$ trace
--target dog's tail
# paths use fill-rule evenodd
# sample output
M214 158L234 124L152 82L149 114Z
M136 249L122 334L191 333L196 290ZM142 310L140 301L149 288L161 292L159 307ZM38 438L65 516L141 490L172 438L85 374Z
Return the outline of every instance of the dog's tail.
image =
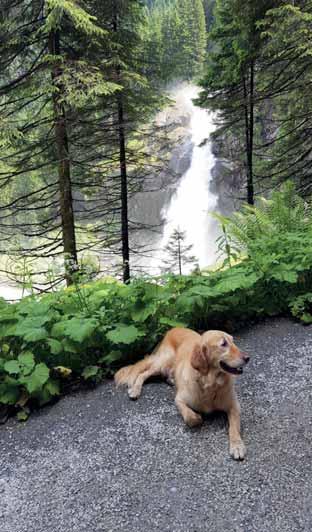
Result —
M115 374L114 378L116 386L126 385L130 388L133 386L138 376L142 373L150 369L152 362L151 357L147 355L147 357L140 361L135 364L126 366L122 368Z

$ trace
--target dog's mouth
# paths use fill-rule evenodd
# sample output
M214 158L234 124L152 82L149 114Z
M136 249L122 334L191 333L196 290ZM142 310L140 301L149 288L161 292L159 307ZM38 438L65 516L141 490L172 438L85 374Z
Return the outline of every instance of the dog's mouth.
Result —
M242 374L243 372L243 368L241 367L232 367L225 362L224 361L220 361L220 365L223 370L231 374L238 375Z

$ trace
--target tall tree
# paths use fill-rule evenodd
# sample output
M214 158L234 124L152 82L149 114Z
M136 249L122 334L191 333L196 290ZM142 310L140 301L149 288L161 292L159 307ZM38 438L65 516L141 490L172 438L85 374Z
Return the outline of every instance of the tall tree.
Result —
M0 221L3 232L8 229L10 234L18 232L24 253L39 257L53 257L62 252L65 259L66 279L68 284L72 282L72 276L77 267L77 254L71 179L72 157L70 153L70 145L78 108L87 100L99 94L113 92L117 86L104 78L93 66L81 60L77 53L80 42L88 39L95 40L104 31L95 24L95 20L73 0L64 3L54 0L27 2L23 0L17 0L13 6L10 2L5 6L7 19L2 19L1 29L5 38L2 42L2 68L0 92L4 120L9 130L12 124L18 124L14 140L2 155L2 174L1 187L9 193L9 197L3 197L0 206ZM60 251L59 227L61 231L63 249ZM25 223L23 214L32 213ZM11 251L18 254L19 247ZM29 176L32 187L29 189Z
M214 46L210 53L208 66L206 74L201 83L203 89L199 101L201 105L220 111L223 131L230 127L241 128L241 135L244 139L245 164L246 176L246 197L249 204L254 204L254 146L255 124L255 109L257 101L257 75L259 52L262 43L258 25L272 5L274 0L249 0L243 4L238 0L217 0L215 8L215 19L209 38L214 42Z
M312 33L311 29L312 17L312 4L310 0L300 2L281 2L275 8L270 10L260 25L263 41L263 61L266 67L262 75L262 96L263 100L269 101L273 112L264 118L267 129L272 131L263 148L266 154L263 171L264 177L275 184L291 178L295 181L301 193L305 195L310 195L312 190L311 181L311 168L312 146L311 138L312 116L311 84L312 66Z
M206 52L206 32L205 13L202 0L173 0L169 2L165 2L158 0L151 9L149 18L148 35L148 46L146 52L146 59L148 64L152 65L156 63L160 65L159 72L159 79L163 82L169 82L177 79L182 80L190 80L201 74Z

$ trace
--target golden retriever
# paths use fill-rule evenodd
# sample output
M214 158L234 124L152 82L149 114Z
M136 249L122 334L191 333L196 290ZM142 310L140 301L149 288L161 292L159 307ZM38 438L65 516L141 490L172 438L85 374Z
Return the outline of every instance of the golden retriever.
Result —
M183 328L174 328L169 331L153 353L137 363L120 369L115 376L116 385L127 385L129 397L135 400L140 396L144 382L150 377L160 375L175 383L176 391L175 403L186 424L191 427L201 424L203 420L200 413L209 413L216 410L226 411L228 417L229 425L229 443L231 456L237 460L245 459L246 449L240 434L240 408L234 388L234 376L242 373L245 365L249 360L249 356L239 350L233 341L233 337L224 332L211 330L206 332L201 335L189 329Z

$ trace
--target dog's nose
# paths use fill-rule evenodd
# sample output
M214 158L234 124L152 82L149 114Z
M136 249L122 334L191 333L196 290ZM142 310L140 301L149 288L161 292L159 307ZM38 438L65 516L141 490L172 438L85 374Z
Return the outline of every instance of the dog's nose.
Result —
M249 362L250 358L250 356L246 354L243 354L243 359L246 364Z

